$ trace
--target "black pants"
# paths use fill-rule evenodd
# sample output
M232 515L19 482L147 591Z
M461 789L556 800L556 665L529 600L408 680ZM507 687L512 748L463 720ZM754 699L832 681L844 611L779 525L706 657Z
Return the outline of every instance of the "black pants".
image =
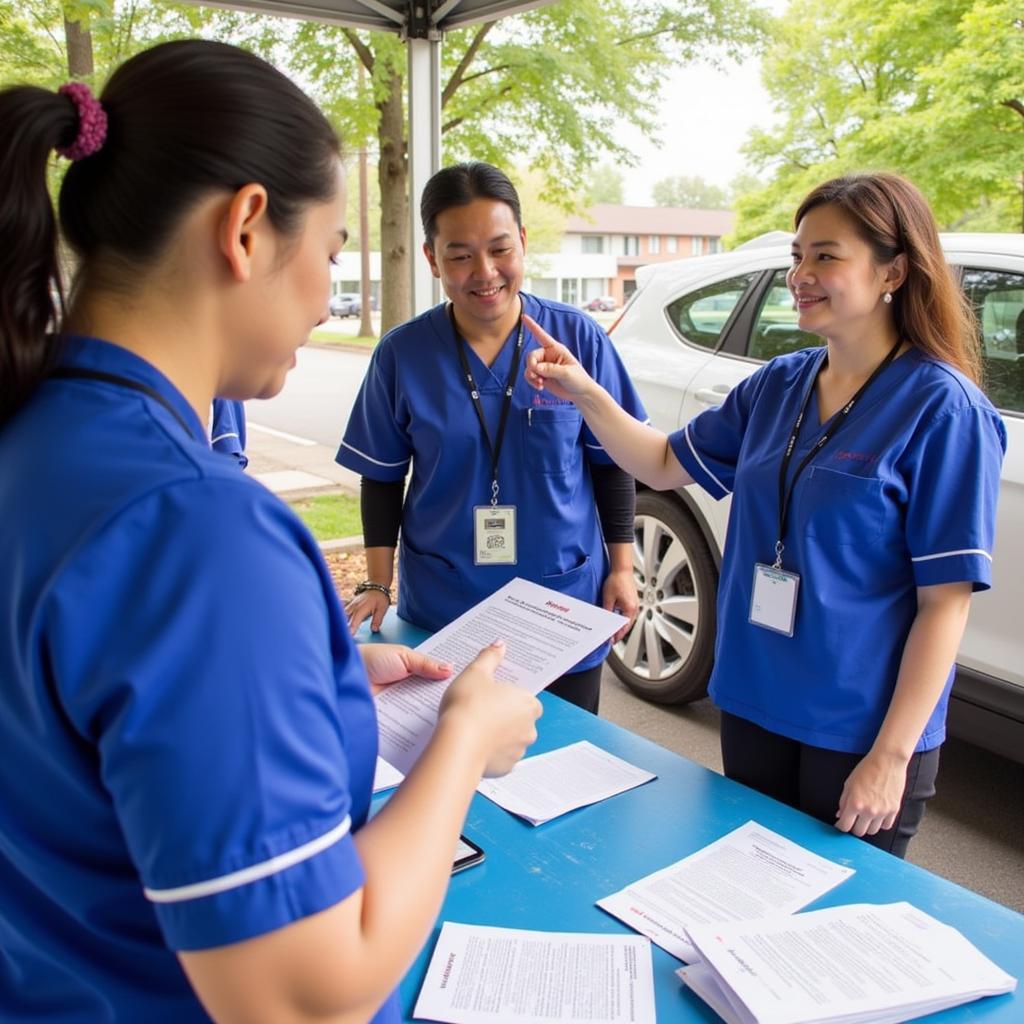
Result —
M721 746L725 775L833 826L844 782L864 755L839 752L808 745L776 734L735 715L721 712ZM934 795L939 762L939 747L929 751L915 753L908 764L906 785L900 809L893 827L862 839L902 859L923 817L926 802Z
M547 691L596 715L598 711L600 692L600 686L603 663L580 672L566 674L547 687Z

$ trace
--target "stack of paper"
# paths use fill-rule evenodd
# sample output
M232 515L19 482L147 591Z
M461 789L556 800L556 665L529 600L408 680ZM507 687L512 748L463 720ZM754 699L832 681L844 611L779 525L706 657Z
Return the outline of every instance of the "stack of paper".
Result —
M627 935L543 932L444 922L414 1010L414 1018L458 1024L503 1024L519 1021L530 1024L558 1024L577 1021L589 1024L656 1024L652 961L649 940Z
M655 778L655 774L634 766L586 741L580 741L567 746L522 760L509 774L499 779L484 779L477 788L479 792L502 807L536 826L575 809L592 804L639 786Z
M1017 981L998 968L957 931L904 902L885 905L860 904L825 909L761 922L690 927L689 938L702 960L677 971L689 987L729 1024L895 1024L987 996L1012 992Z
M691 926L711 922L750 921L797 912L852 875L853 869L834 863L753 822L749 822L693 854L596 902L598 906L648 937L671 954L689 963L697 956L685 933Z

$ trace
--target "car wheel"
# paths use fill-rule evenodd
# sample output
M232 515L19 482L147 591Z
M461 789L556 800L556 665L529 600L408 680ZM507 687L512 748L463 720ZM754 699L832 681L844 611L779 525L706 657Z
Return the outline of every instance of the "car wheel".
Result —
M718 574L710 552L698 526L677 500L664 493L643 491L638 494L634 529L633 572L640 604L636 620L630 632L613 647L607 662L626 686L648 701L666 704L686 703L705 696L713 661L716 626L716 599Z

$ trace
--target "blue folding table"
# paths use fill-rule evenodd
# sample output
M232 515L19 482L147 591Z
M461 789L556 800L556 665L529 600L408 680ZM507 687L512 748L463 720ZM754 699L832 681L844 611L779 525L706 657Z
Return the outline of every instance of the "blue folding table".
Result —
M473 799L463 832L485 850L485 862L454 876L433 936L402 982L401 997L405 1018L409 1021L442 920L556 932L629 932L628 927L595 906L595 901L696 851L748 821L754 821L831 860L854 868L856 873L814 904L812 908L852 903L886 903L904 900L959 930L1002 969L1024 981L1024 916L907 862L894 857L546 693L538 740L527 754L536 754L583 739L657 775L657 780L534 828L478 794ZM719 1019L675 977L681 962L652 944L655 993L658 1024L711 1022ZM987 1024L1024 1024L1024 993L1018 992L982 1000L921 1019L940 1024L983 1021ZM428 636L390 612L375 639L416 645ZM359 639L368 640L364 626Z

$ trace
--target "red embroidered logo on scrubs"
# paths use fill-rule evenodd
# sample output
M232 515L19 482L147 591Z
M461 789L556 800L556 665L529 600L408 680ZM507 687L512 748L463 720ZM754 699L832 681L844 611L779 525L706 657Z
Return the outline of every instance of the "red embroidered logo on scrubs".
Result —
M570 401L561 399L545 393L535 394L532 399L532 405L536 407L542 407L547 406L551 407L558 406L570 406L574 404Z
M878 461L879 457L877 453L865 453L847 450L838 450L833 457L838 461L850 461L862 463L872 463Z

